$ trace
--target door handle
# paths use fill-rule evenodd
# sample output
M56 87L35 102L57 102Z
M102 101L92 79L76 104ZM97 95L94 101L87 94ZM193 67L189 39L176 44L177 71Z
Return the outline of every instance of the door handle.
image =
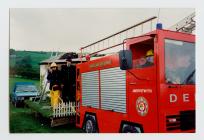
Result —
M169 85L168 88L178 88L178 86L174 85Z
M132 83L128 83L131 85L136 85L136 82L130 82Z

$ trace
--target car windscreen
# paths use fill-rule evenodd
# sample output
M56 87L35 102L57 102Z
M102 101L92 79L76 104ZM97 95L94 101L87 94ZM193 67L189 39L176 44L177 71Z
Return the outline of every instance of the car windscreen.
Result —
M36 86L32 85L17 85L16 90L16 92L37 92L37 90Z
M169 39L165 39L165 73L166 83L173 84L195 84L195 43L186 42L182 41L173 40Z

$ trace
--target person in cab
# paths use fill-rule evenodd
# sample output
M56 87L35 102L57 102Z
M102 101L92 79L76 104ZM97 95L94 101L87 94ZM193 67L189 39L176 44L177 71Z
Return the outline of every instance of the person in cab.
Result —
M154 54L152 49L151 49L147 51L146 54L146 55L139 59L139 66L137 67L142 68L152 66L154 62Z

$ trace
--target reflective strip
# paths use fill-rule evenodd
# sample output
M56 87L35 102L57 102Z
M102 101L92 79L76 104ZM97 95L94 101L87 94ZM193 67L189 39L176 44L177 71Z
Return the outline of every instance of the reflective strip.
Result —
M120 70L119 66L115 68L105 69L100 71L101 92L101 108L105 110L112 110L116 112L126 113L126 74L124 70Z

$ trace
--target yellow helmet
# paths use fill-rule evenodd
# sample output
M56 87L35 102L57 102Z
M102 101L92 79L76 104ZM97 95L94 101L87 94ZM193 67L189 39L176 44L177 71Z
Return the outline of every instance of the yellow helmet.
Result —
M57 67L56 63L54 62L53 61L50 67L52 68L53 67Z
M153 50L151 49L147 51L146 56L146 57L149 56L153 56L154 54L153 55Z

